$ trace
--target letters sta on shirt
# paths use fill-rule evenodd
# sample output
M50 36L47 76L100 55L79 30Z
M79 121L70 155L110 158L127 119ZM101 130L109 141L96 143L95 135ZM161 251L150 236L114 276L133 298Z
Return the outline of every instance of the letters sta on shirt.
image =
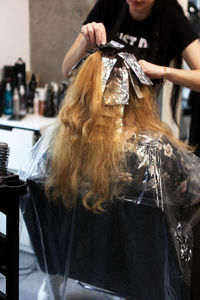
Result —
M119 33L118 34L119 39L123 41L131 46L138 46L138 48L149 48L149 45L146 39L142 37L138 38L139 37L135 37L121 32Z

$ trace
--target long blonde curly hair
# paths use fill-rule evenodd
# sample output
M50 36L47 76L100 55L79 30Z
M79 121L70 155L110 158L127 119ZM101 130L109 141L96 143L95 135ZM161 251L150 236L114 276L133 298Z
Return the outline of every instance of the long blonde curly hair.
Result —
M102 99L101 81L102 63L102 55L99 50L89 56L79 69L70 87L69 87L58 117L60 124L53 145L50 172L45 185L45 189L49 198L54 200L61 199L67 208L71 208L76 202L78 195L82 195L83 206L96 212L104 210L107 203L111 202L114 196L120 192L118 176L120 171L123 167L125 163L124 148L125 140L124 133L129 131L137 137L139 133L143 131L158 132L164 135L177 144L183 144L174 138L168 126L160 120L154 95L150 87L143 85L138 82L143 98L139 100L135 95L134 90L130 87L130 93L129 104L123 107L119 105L109 106L105 105Z

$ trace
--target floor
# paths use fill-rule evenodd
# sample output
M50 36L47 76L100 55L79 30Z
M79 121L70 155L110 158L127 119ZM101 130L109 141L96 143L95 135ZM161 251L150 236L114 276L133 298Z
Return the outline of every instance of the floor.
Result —
M39 299L37 297L38 291L42 283L44 278L43 273L39 270L37 262L35 256L26 252L20 251L19 260L19 300L61 300L60 298L52 299L48 297L43 298ZM108 299L117 300L121 299L117 297L111 297L106 295L102 293L92 292L85 289L78 284L74 280L69 280L69 287L67 295L67 300L110 300ZM2 276L0 276L0 290L5 293L5 278Z
M19 299L22 300L37 300L37 292L41 284L43 279L43 275L38 269L37 263L34 255L24 252L20 252L19 259L19 290ZM5 292L5 278L1 276L0 279L0 290L4 292Z

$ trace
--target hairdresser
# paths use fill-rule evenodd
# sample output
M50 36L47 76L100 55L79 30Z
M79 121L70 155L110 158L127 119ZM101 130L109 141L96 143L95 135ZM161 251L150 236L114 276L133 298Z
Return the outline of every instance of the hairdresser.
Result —
M114 40L122 42L130 46L144 71L151 79L156 79L159 81L166 79L180 86L184 86L196 91L200 91L200 44L197 36L194 32L181 7L176 0L98 0L84 22L80 32L72 46L66 54L63 62L62 69L64 76L67 77L70 69L85 53L85 49L94 48L107 42L107 41ZM182 57L186 62L191 70L185 70L181 69L181 61ZM174 67L169 67L170 61L175 58Z

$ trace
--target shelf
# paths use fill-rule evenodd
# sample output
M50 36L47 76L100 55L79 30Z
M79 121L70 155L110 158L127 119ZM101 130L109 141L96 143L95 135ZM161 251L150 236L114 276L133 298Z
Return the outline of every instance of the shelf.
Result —
M46 129L46 128L54 123L56 119L55 117L53 118L44 117L39 115L31 114L27 114L23 119L19 120L9 120L10 116L4 115L0 117L0 126L13 128L17 128L35 131L40 131L41 135Z

